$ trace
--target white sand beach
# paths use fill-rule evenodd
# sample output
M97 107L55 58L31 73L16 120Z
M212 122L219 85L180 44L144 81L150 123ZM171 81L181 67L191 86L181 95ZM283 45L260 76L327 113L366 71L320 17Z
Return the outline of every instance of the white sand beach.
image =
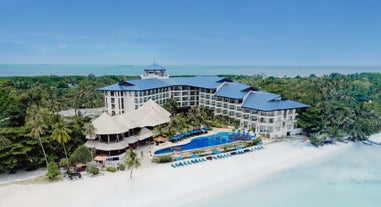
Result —
M43 184L30 184L26 185L12 184L0 187L0 206L63 206L135 206L180 206L191 203L243 184L248 181L259 180L298 165L302 165L314 160L321 159L336 152L347 149L352 144L341 144L325 146L320 148L310 147L283 142L265 145L264 150L257 151L218 160L209 161L185 167L173 168L168 164L154 164L150 166L134 170L133 179L129 178L129 171L113 173L107 173L94 177L86 176L82 179L73 181L65 180L53 183Z
M369 140L376 142L381 143L381 131L380 133L374 134L369 137Z

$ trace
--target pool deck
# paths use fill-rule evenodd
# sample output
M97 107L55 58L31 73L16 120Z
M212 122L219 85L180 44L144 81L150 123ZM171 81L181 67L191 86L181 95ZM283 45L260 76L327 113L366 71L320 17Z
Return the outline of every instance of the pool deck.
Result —
M208 136L216 134L220 132L232 132L232 128L214 128L211 130L207 132L209 133L205 134L202 134L195 136L190 137L180 141L172 143L173 142L168 141L152 148L152 153L153 153L158 150L165 148L170 147L187 144L193 139L195 138ZM157 155L153 154L153 156L159 156L164 154ZM171 154L175 154L173 153L168 153Z

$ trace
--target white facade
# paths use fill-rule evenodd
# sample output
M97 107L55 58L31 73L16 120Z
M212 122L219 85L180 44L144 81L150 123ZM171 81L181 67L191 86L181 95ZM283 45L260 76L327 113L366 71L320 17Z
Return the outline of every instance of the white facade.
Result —
M296 109L281 110L266 112L248 108L241 107L243 100L234 99L216 96L214 94L217 90L200 88L188 86L173 86L168 87L139 91L104 91L107 113L112 115L121 114L138 109L140 107L149 100L152 100L162 106L166 100L172 98L176 100L181 107L190 107L199 106L206 107L213 110L215 114L224 115L240 120L240 127L251 129L255 129L259 134L268 134L273 138L287 136L292 134L296 125Z

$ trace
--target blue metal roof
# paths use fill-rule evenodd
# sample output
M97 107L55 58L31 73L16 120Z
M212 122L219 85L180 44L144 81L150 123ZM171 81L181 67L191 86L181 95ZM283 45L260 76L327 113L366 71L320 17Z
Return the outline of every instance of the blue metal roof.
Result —
M227 81L227 79L215 76L198 76L194 77L181 77L177 78L159 79L154 78L148 79L130 80L100 88L97 90L104 91L133 91L146 90L164 87L180 85L184 85L197 87L211 89L216 89L223 81Z
M242 107L254 109L263 111L267 111L284 110L289 109L304 108L309 107L308 105L293 101L289 100L281 100L281 98L279 95L270 93L263 91L258 91L254 92L251 92L245 100L242 105Z
M194 77L181 77L177 78L161 79L171 85L175 86L176 85L184 85L197 87L211 89L215 89L225 81L229 81L226 79L221 77L213 76L198 76Z
M244 97L248 92L248 91L252 90L252 87L248 85L236 82L227 83L227 82L214 94L217 96L225 97L235 99L243 99Z
M101 88L97 90L104 91L133 91L148 90L158 88L166 87L170 86L169 84L159 79L152 78L152 79L131 80L121 82L121 83L111 85Z
M167 70L162 66L158 64L154 63L150 65L145 68L144 70Z

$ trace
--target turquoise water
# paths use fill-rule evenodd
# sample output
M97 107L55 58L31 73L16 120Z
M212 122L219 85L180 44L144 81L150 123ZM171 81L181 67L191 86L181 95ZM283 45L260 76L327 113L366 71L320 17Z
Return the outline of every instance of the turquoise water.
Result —
M182 150L188 150L206 147L219 145L234 142L234 140L229 139L229 133L227 132L219 132L219 133L209 136L205 136L192 139L191 142L188 143L184 145L173 146L176 147L181 147ZM168 147L155 151L154 155L155 154L159 154L172 153L173 151L173 147Z
M269 76L275 76L282 77L284 76L293 77L297 75L304 76L309 76L310 74L321 75L328 74L335 72L346 74L365 72L381 72L381 66L255 66L236 66L197 65L167 65L160 63L167 68L168 75L208 75L231 74L253 75L258 74L263 74ZM97 76L106 75L126 75L133 76L142 74L146 65L89 65L37 64L0 64L0 76L26 76L49 75L56 75L60 76L69 75L86 75L93 74Z
M284 207L360 207L377 207L381 206L381 146L369 146L361 144L356 144L349 149L316 162L294 168L284 172L272 176L258 182L253 182L232 190L192 204L191 206L201 207L216 206L222 207L239 206Z

